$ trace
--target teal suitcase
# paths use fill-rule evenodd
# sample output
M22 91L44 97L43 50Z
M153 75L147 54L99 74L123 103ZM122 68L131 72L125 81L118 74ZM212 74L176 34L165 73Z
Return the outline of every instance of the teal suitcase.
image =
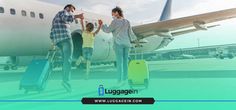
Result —
M28 67L25 72L20 82L20 90L23 89L24 89L26 94L30 91L36 91L40 93L41 92L45 89L46 84L50 74L52 71L52 67L53 59L55 55L56 51L54 49L53 51L49 51L49 52L46 59L40 59L32 60L32 61L28 66Z
M30 91L36 91L40 92L43 91L46 85L46 82L48 79L50 71L50 67L49 62L47 59L42 59L40 60L34 60L29 64L27 69L25 73L22 78L21 82L20 83L20 89L25 89L25 93L28 93Z

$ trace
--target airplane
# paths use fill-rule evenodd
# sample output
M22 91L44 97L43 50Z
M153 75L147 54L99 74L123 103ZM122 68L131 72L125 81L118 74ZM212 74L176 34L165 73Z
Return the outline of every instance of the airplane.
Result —
M10 56L10 57L15 65L20 65L21 61L21 57L32 56L45 56L51 47L51 41L49 35L51 28L51 23L55 15L59 11L63 9L63 7L58 5L43 2L39 1L30 1L8 0L0 0L0 34L1 38L0 43L0 56ZM191 16L173 19L171 19L171 10L172 0L167 0L159 20L156 22L145 24L141 24L132 26L132 28L139 41L142 46L137 48L137 52L151 52L164 47L174 40L174 37L198 31L205 30L218 26L213 24L212 23L236 17L236 8L234 8L218 11ZM112 46L113 45L112 38L112 34L108 34L100 31L95 40L95 45L93 57L92 59L93 63L101 64L106 63L115 63L115 55ZM82 50L82 46L81 27L77 19L76 22L71 24L72 39L74 44L74 59L78 58ZM96 20L101 19L104 21L104 24L108 24L112 21L111 17L89 12L82 10L78 10L74 13L84 13L85 18L85 22L93 22L96 28L98 24ZM7 64L5 70L10 68ZM33 59L34 57L30 57Z

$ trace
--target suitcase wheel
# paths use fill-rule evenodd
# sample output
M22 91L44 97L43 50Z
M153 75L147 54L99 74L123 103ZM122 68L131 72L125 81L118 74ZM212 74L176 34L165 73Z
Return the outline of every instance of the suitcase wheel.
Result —
M128 82L131 86L133 84L132 80L128 80Z
M132 80L128 80L128 83L131 89L133 89L133 84Z
M146 79L144 81L144 87L147 89L149 85L149 81L150 80ZM132 80L128 80L128 84L129 84L131 89L133 89L133 84Z

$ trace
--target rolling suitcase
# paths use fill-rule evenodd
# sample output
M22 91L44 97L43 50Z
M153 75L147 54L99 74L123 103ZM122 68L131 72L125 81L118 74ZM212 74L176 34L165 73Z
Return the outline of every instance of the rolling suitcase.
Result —
M129 64L128 71L128 81L131 88L133 88L135 86L142 86L146 88L148 88L149 82L149 70L147 62L144 59L143 61L143 57L139 60L137 60L136 55L135 56L135 60L131 60ZM136 54L137 54L136 52L135 50L135 54Z
M31 60L33 61L29 64L27 69L22 78L20 82L20 90L23 89L25 89L25 93L28 93L30 91L38 91L39 93L44 90L45 87L49 76L52 71L52 66L54 55L55 57L56 50L50 50L48 53L47 58L45 59L41 59Z

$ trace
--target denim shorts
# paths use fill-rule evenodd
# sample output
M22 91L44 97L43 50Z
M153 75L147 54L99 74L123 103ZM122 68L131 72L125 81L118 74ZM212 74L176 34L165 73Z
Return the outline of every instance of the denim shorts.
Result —
M86 47L84 48L83 49L83 57L86 59L84 60L88 60L91 61L93 53L93 48Z

